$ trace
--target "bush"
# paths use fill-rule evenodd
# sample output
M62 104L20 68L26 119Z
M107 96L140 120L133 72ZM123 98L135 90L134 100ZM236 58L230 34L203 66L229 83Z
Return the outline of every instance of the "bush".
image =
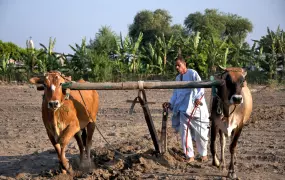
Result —
M247 71L247 75L246 78L248 83L253 84L268 84L268 78L265 72L259 71Z

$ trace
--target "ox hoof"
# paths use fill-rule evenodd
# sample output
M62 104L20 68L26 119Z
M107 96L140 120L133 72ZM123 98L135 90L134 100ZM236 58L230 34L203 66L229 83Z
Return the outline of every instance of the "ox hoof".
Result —
M71 166L70 166L67 171L71 176L72 174L73 176L74 172Z
M64 174L68 174L73 175L74 173L72 168L71 167L67 169L67 170L63 168L61 169L61 173Z
M86 169L90 168L92 164L91 165L91 161L85 160L84 160L80 162L79 168L82 169Z
M218 159L214 159L212 163L212 165L218 167L219 168L221 164L220 163Z
M64 174L68 174L67 173L71 175L73 175L74 172L73 171L72 167L68 162L67 160L66 163L60 163L62 173Z
M67 174L67 171L65 169L61 169L62 174Z
M229 172L227 178L233 180L238 179L235 172Z

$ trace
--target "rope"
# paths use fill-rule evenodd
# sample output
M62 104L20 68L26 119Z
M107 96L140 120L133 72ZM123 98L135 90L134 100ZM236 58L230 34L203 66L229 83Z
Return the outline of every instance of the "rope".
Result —
M202 121L201 118L202 120L201 114L202 116L202 112L200 111L200 120L195 119L191 119L192 121L196 121L202 123L209 124L209 122L207 121ZM194 128L193 128L198 134L202 139L202 140L207 141L205 138L203 138L202 134L201 136L202 132L201 133L202 126L200 126L199 130L200 128L200 132ZM186 114L184 114L189 120L190 118L190 116ZM189 126L188 124L187 128L191 125L189 121ZM199 108L200 109L200 107L196 108L198 109Z
M195 106L192 111L189 118L188 119L187 127L186 132L186 136L185 151L186 149L185 155L187 155L187 150L188 144L187 140L188 142L188 130L190 125L190 121L193 117L193 116L196 111L198 107L199 106L195 104ZM200 97L199 102L200 102L204 96L204 94Z
M135 153L127 154L122 153L118 151L114 148L112 146L108 141L103 135L102 132L101 132L95 122L95 126L101 136L108 145L110 150L114 151L115 152L121 156L125 158L129 156L137 155ZM94 120L91 115L87 108L86 104L80 90L78 90L84 104L86 111L88 112L89 118L91 118L94 123Z

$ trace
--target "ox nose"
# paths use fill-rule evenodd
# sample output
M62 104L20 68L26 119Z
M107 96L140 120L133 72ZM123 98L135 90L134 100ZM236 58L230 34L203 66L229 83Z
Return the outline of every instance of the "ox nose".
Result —
M55 109L59 107L59 101L57 100L55 101L50 101L48 104L48 108L50 108Z
M240 95L233 95L231 99L232 101L232 103L237 104L241 104L243 101L243 97Z

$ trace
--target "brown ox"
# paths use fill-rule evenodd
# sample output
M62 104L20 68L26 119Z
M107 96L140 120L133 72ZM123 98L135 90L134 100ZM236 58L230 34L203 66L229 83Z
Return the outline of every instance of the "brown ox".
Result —
M30 82L34 84L44 84L44 93L42 105L42 117L48 136L58 155L59 161L62 167L62 172L65 173L67 171L72 174L72 168L65 156L65 151L70 139L74 136L78 144L80 151L80 162L82 162L84 155L84 145L87 155L88 162L90 163L90 150L92 143L92 137L94 132L96 117L98 110L99 98L98 93L94 90L71 90L69 95L61 86L63 82L71 80L66 78L58 71L48 72L44 77L35 77L30 79ZM80 129L84 129L85 133L81 135ZM85 127L87 130L87 136L86 133Z
M231 136L232 138L230 145L231 160L230 162L228 176L230 178L236 178L236 174L234 168L234 159L236 156L236 146L243 127L245 123L249 120L250 115L252 111L252 97L249 89L245 80L245 77L247 73L244 69L240 68L223 68L223 72L220 77L221 79L225 81L223 85L217 88L217 93L213 95L213 100L210 119L212 123L211 128L211 142L210 147L213 159L213 165L222 168L224 171L225 167L224 149L225 147L225 134L227 137ZM216 148L215 143L217 131L220 135L221 153L221 164L219 161L216 154Z

